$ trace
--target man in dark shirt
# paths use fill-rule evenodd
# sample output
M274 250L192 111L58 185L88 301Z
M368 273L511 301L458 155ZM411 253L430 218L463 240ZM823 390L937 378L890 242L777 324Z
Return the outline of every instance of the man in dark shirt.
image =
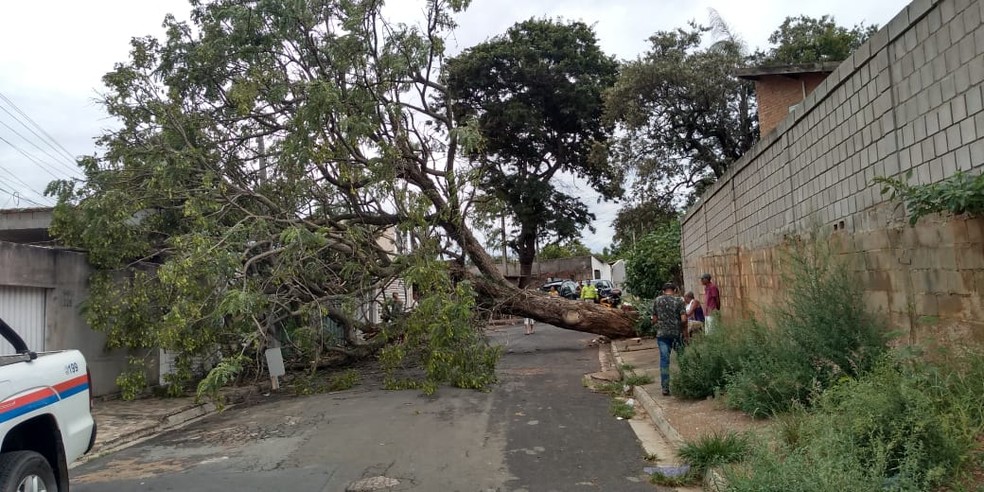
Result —
M671 350L676 349L678 353L682 345L682 328L686 323L687 319L685 302L681 298L676 296L676 286L672 283L666 283L663 287L663 294L654 300L652 322L656 328L657 339L660 355L660 377L663 396L669 395L669 370Z
M705 326L705 333L709 333L714 329L716 324L719 319L719 313L721 305L718 287L712 281L712 276L708 273L704 273L700 279L701 283L705 286L704 302Z

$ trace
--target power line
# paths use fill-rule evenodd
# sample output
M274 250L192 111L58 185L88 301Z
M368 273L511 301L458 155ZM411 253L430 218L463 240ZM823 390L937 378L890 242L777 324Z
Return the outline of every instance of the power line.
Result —
M43 170L56 179L61 179L61 177L55 174L40 161L33 156L25 152L21 149L8 140L0 136L0 141L4 142L16 150L21 154L39 166Z
M0 98L4 101L39 131L47 138L46 144L47 144L57 151L59 148L65 157L74 164L77 159L67 149L56 140L35 121L15 104L14 102L1 92L0 93ZM46 140L32 130L31 131L43 141Z
M0 192L8 194L12 198L19 201L23 200L24 201L39 207L47 207L48 205L43 204L23 196L18 192L12 192L6 188L0 187Z
M53 156L47 151L39 146L2 120L0 120L0 125L2 125L38 150L45 154L50 158L54 159L53 163L59 164L64 168L68 169L70 173L77 172L77 168L73 169L72 167L66 165ZM4 110L8 114L12 114L1 106L0 105L0 110ZM23 122L17 121L24 125Z
M45 194L34 188L8 169L1 164L0 165L0 171L4 172L16 181L29 190L41 196Z

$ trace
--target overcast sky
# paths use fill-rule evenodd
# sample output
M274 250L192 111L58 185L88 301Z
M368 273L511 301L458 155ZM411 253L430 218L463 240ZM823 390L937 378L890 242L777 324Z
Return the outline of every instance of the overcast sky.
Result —
M113 124L95 101L102 90L101 78L115 63L126 59L131 36L161 35L160 23L168 12L185 19L189 10L187 0L37 0L5 3L0 27L0 93L15 104L73 156L96 152L94 138ZM459 18L459 27L449 45L456 52L504 31L510 24L533 17L559 17L594 24L603 49L621 59L633 59L646 49L646 38L654 32L682 26L690 20L707 23L710 8L715 10L750 47L766 47L768 35L788 16L804 14L816 17L826 14L833 15L841 26L859 23L884 25L909 2L900 0L473 0L471 8ZM0 208L29 207L52 202L39 194L53 177L77 175L61 148L44 144L45 133L33 128L27 129L11 116L18 112L0 97ZM585 243L597 252L609 244L612 236L610 225L618 205L612 204L596 205L590 200L597 217L595 234L585 234ZM398 20L410 21L421 11L414 0L390 0L388 8Z

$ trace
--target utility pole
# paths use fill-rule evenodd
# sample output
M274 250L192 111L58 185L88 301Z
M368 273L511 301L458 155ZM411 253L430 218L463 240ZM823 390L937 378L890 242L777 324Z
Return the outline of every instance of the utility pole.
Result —
M504 277L508 273L507 254L506 234L505 221L505 214L503 210L500 215L501 220L502 234L502 253L503 273Z

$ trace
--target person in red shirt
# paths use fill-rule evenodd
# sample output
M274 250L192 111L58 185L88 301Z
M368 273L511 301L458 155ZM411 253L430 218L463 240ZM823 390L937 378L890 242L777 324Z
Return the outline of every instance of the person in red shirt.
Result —
M705 333L710 333L714 329L719 317L721 302L718 287L712 281L712 276L708 273L704 273L700 279L701 284L705 287L703 308L704 308L705 321L704 326Z

